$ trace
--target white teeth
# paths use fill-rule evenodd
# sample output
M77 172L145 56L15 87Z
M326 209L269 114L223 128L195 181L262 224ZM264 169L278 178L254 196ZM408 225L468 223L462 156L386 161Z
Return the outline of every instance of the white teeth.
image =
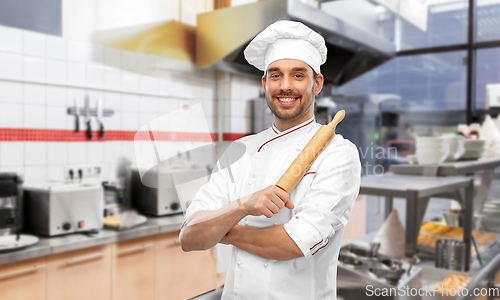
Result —
M296 98L279 98L279 101L287 103L292 102L296 100Z

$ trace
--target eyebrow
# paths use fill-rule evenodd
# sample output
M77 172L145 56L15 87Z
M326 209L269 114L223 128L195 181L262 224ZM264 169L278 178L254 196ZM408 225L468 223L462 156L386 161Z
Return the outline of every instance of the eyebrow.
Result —
M297 68L293 68L292 71L299 72L307 72L307 68L301 67L295 67ZM281 70L277 67L273 67L271 68L270 68L266 71L269 72L279 71Z

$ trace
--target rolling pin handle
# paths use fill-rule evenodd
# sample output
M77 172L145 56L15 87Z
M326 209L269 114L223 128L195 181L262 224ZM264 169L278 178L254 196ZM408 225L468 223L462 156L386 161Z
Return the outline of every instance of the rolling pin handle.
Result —
M290 209L294 209L295 207L293 203L292 204L291 200L290 200L285 203L285 207L289 208ZM276 185L276 186L289 194L289 192L287 191L282 187L278 185Z

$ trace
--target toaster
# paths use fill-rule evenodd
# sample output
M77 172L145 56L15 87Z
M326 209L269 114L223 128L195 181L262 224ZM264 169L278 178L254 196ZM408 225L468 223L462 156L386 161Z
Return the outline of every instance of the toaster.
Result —
M154 172L149 175L149 183L157 187L146 186L141 179L140 171L136 169L132 171L131 187L132 199L132 204L142 213L155 216L160 216L178 214L184 213L201 186L208 182L209 174L207 168L191 168L163 169L159 168Z
M84 232L101 229L103 225L103 189L101 185L69 184L46 184L34 186L24 186L24 193L25 229L30 232L47 236L54 236L78 232Z

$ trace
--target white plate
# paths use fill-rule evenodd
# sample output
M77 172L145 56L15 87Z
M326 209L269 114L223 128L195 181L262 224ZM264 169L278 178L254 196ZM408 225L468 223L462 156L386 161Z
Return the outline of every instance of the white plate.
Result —
M16 235L12 235L0 236L0 252L5 251L17 250L26 247L36 244L39 240L37 236L27 235L21 234L19 240L20 241L16 241Z

